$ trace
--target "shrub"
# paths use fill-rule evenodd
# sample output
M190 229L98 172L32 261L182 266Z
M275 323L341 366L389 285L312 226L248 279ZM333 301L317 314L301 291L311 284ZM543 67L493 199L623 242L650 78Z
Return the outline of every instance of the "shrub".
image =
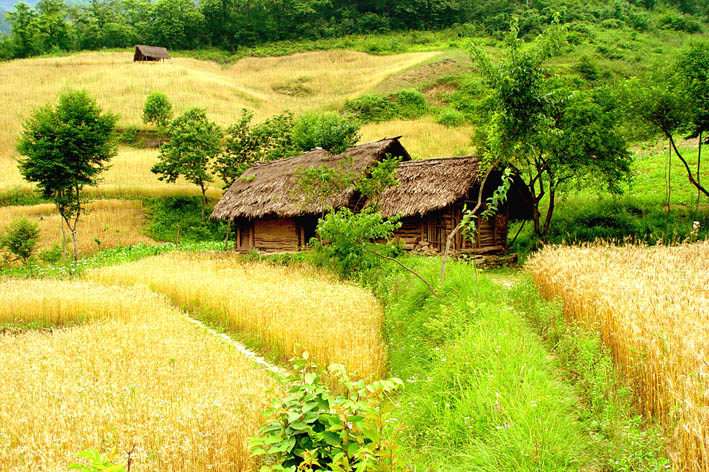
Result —
M130 126L124 129L120 137L120 142L124 144L132 145L136 143L138 134L138 130L136 126Z
M309 113L300 117L296 122L293 131L293 139L296 145L300 150L305 151L320 147L336 154L344 151L358 141L360 137L359 130L359 124L354 120L343 117L335 113Z
M12 220L5 232L0 238L0 247L8 251L15 256L15 260L21 260L25 263L27 263L36 250L36 246L39 238L39 228L37 223L29 220L25 216Z
M353 100L347 100L344 106L345 111L351 113L364 122L372 122L385 121L394 117L392 101L387 96L376 94L366 94Z
M55 263L59 261L62 255L62 249L56 242L51 249L46 250L38 252L38 256L40 260L46 263Z
M165 94L156 91L149 94L147 98L144 106L142 119L145 124L153 123L160 129L164 129L168 124L173 115L172 106Z
M454 127L463 125L466 121L465 115L459 111L449 108L444 108L439 114L436 120L436 122L448 127Z
M398 110L397 117L409 119L419 117L425 114L428 110L426 99L424 93L409 89L400 90L397 95Z
M597 80L599 77L599 71L597 66L594 61L587 56L583 55L578 63L575 68L586 80L593 81Z
M188 242L224 240L226 225L222 222L218 222L210 220L201 221L201 206L199 197L185 197L156 197L144 201L148 221L147 225L149 236L157 240L174 242L177 238L179 230L179 242Z
M668 29L678 31L682 31L690 33L696 33L701 31L701 25L690 16L671 13L672 12L668 12L659 18L659 27L662 29Z
M293 361L293 370L298 374L285 380L291 384L288 397L274 403L272 410L268 411L275 418L261 427L257 437L251 438L250 444L253 455L265 457L265 464L260 471L355 471L370 472L400 470L394 451L394 445L384 436L385 417L381 407L384 397L404 384L400 379L380 380L366 386L363 380L352 382L341 365L331 364L328 371L337 381L344 393L337 395L323 383L315 365L309 361L309 354L305 351L301 358Z

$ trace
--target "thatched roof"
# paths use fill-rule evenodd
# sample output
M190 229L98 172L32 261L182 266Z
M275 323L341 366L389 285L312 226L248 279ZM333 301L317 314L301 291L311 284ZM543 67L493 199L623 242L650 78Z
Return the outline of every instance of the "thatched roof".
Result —
M459 157L431 159L403 162L399 166L396 174L399 184L384 191L379 203L379 208L383 215L388 217L399 214L403 217L422 215L445 208L469 194L476 201L481 177L479 173L479 160L474 157ZM531 217L531 196L520 177L515 174L508 195L511 219L526 219ZM483 195L486 199L500 183L501 172L493 171L488 178Z
M170 59L167 49L165 47L161 47L145 45L135 45L136 50L134 56L134 60L141 55L148 58L157 59Z
M399 166L396 173L399 184L385 190L380 199L379 209L385 217L400 214L405 217L424 214L446 207L462 197L478 180L478 160L470 157L430 159L402 162Z
M297 175L300 169L314 168L323 165L333 168L340 168L349 172L360 173L389 154L393 156L401 156L405 162L412 159L396 137L352 147L337 156L319 148L298 156L271 162L258 163L243 173L241 177L234 182L214 208L211 218L215 219L256 218L271 216L287 218L302 215L313 215L321 213L328 206L336 207L348 205L355 196L355 189L349 189L324 204L317 203L305 204L305 198L297 193Z

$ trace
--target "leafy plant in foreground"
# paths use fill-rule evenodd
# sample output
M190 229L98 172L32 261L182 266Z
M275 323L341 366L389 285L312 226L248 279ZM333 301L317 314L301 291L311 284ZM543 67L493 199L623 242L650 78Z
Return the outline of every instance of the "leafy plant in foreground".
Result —
M67 470L77 470L81 472L126 472L126 469L119 465L113 463L111 459L103 456L96 450L88 449L90 450L85 450L78 454L78 456L89 460L92 463L88 466L80 464L72 464Z
M23 216L12 221L4 234L0 234L0 249L5 249L15 256L17 260L22 260L26 264L35 251L39 236L39 229L38 224Z
M339 472L354 471L362 472L400 469L395 452L397 447L385 434L386 419L381 404L385 396L399 388L404 383L399 379L380 380L367 385L361 380L352 382L341 364L331 364L328 371L345 392L340 395L334 394L322 380L307 351L301 357L293 361L293 368L298 374L285 380L292 385L287 398L275 402L272 409L267 412L275 418L261 427L257 437L251 438L250 445L253 455L263 457L265 464L260 471L316 471L323 470Z

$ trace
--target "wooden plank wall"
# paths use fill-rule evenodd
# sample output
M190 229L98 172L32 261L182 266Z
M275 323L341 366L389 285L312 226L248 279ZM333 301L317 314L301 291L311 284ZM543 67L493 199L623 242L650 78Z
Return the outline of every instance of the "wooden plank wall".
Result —
M293 219L264 219L264 220L254 220L254 247L261 251L267 252L298 251L300 242L300 231Z

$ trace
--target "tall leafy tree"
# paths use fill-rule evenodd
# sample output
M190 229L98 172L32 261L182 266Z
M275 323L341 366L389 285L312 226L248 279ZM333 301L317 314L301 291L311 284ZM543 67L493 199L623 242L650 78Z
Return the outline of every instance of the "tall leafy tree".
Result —
M20 58L32 56L41 52L41 44L38 36L39 30L37 21L39 14L25 2L20 2L14 5L14 11L9 11L6 15L7 20L10 24L14 46L14 57Z
M116 146L113 136L117 115L104 113L86 91L72 91L61 95L56 108L49 105L36 109L25 123L18 144L18 150L22 156L19 160L19 170L27 181L36 183L44 198L53 201L72 235L75 262L78 258L77 239L77 225L85 203L84 188L98 184L99 175L116 152Z
M205 219L206 193L209 183L213 181L210 169L213 161L221 150L222 131L218 125L208 119L204 110L197 107L188 110L173 121L168 128L168 141L160 147L159 162L152 167L151 171L159 175L158 179L174 183L179 177L183 177L188 181L199 186L201 191L201 220Z
M481 48L473 47L474 58L491 90L489 118L480 146L483 150L488 166L513 165L527 176L527 185L533 197L533 217L535 234L543 240L548 236L557 190L566 182L573 181L580 185L589 183L589 176L594 176L593 182L604 182L614 189L619 176L628 176L630 156L610 114L576 91L561 87L556 81L546 78L551 75L544 67L545 62L557 51L562 39L562 33L557 26L550 27L528 47L520 40L518 24L514 22L506 40L506 59L496 64ZM544 216L541 212L541 201L545 197L550 201Z

